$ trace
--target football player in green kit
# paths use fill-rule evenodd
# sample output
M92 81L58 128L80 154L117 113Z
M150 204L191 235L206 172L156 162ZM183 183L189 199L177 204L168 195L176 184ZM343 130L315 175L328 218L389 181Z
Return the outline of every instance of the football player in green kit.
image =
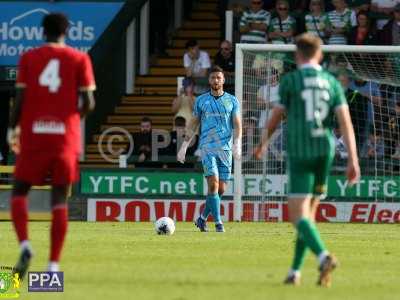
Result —
M311 250L317 257L319 262L319 272L318 285L325 286L331 286L331 273L338 264L337 259L327 249L315 224L316 211L320 200L326 196L328 178L335 152L335 146L333 133L334 117L336 117L349 154L348 158L346 175L350 185L358 181L360 172L354 135L354 131L344 93L340 84L334 77L320 66L322 58L321 39L305 32L296 39L296 56L297 70L289 73L283 77L280 83L279 102L273 109L272 115L266 123L261 142L255 149L255 157L260 160L265 152L270 138L284 115L287 119L287 162L289 219L297 230L297 235L293 263L284 284L300 285L301 271L307 249Z

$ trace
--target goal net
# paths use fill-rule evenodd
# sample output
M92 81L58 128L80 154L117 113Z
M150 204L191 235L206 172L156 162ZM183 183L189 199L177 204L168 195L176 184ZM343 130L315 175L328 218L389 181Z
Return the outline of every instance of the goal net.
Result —
M345 89L354 127L362 176L360 182L352 188L348 187L345 175L347 152L339 131L335 129L336 143L336 154L328 186L328 196L320 207L318 219L328 221L354 221L368 219L376 221L376 213L371 217L372 203L382 203L389 206L395 204L400 200L400 183L399 179L400 161L399 129L400 105L400 51L398 47L364 46L323 46L324 58L322 65L339 79ZM235 163L234 180L243 184L235 184L235 219L246 221L276 221L287 220L286 193L286 144L285 139L286 125L283 121L271 139L267 153L261 161L256 161L251 153L260 140L265 120L269 117L272 108L277 99L280 80L285 74L296 68L294 57L295 45L263 45L237 44L236 65L235 92L240 102L243 122L243 159ZM353 217L355 203L362 203L357 208L357 215ZM396 216L390 211L390 217L400 218L400 213Z

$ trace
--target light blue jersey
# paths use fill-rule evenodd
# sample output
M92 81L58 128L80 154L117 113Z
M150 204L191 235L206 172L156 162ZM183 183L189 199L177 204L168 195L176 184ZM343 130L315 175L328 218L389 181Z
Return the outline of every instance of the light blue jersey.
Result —
M201 128L199 146L202 151L213 151L224 150L231 151L232 147L233 125L233 117L239 114L239 104L236 97L226 92L221 97L214 97L210 91L197 97L194 105L193 114L194 116L199 118Z
M201 126L199 147L201 151L202 164L205 176L217 176L221 181L228 181L231 175L232 159L232 138L234 130L233 123L233 117L239 113L239 106L238 101L235 96L225 92L221 97L215 97L209 92L198 96L194 105L193 115L199 118Z

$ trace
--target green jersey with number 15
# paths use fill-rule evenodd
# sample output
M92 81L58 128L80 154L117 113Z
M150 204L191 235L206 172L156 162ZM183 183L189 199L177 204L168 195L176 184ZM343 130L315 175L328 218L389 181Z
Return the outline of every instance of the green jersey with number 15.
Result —
M279 96L279 104L285 108L287 116L287 153L290 159L311 159L330 155L334 155L335 143L332 129L334 125L334 117L335 109L342 105L347 105L346 99L342 88L340 84L331 74L324 70L318 65L312 65L308 64L302 66L295 71L289 73L283 77L280 83Z

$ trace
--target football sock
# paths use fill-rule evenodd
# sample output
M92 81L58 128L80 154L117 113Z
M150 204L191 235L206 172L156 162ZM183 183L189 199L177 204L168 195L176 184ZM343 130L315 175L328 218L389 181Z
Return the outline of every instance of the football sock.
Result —
M207 195L206 200L206 201L203 212L200 215L200 216L203 220L207 220L208 217L211 211L211 204L212 206L211 202L212 200L210 199L210 195Z
M11 213L12 219L17 236L20 243L21 243L28 240L28 216L27 197L25 196L13 196L11 200Z
M302 239L300 234L298 232L297 237L295 244L295 250L294 257L292 265L292 270L294 271L298 271L302 268L306 254L307 250L307 246L303 239Z
M301 276L301 272L298 270L291 269L290 271L289 269L288 276L302 277Z
M59 264L58 262L50 261L48 265L48 269L46 269L50 272L58 272L59 270Z
M305 243L307 247L309 247L314 254L318 256L324 251L326 251L325 245L324 244L320 236L320 234L315 224L311 220L304 218L303 218L297 223L297 227L299 235L301 236Z
M320 266L322 263L329 254L329 252L325 250L321 252L318 256L318 259Z
M216 224L222 224L220 213L220 198L218 193L216 194L209 194L208 197L210 198L211 212L213 216L214 220Z
M52 212L51 235L50 262L59 262L61 252L66 234L67 230L68 220L68 210L66 204L61 204L53 207Z

